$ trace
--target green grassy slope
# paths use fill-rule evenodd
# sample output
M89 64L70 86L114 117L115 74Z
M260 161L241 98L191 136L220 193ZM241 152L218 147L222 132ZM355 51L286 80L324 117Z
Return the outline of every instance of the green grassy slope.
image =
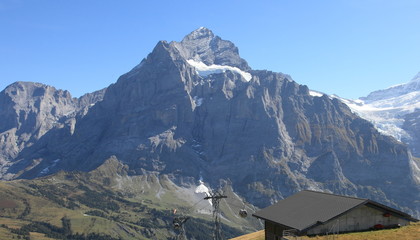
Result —
M177 233L172 227L172 221L178 214L174 215L173 209L186 213L191 217L185 225L187 235L199 239L206 239L211 238L212 225L211 214L191 210L196 198L186 202L180 195L189 196L179 192L179 190L167 177L150 174L138 176L128 176L124 171L124 166L116 161L110 160L96 170L89 173L73 172L69 173L61 172L51 176L33 180L19 180L7 182L0 182L0 239L55 239L170 239L175 237ZM238 236L246 232L255 231L255 220L250 219L242 219L235 215L236 207L222 202L221 207L226 211L223 229L226 237ZM233 192L225 191L233 196ZM188 188L181 191L187 192Z

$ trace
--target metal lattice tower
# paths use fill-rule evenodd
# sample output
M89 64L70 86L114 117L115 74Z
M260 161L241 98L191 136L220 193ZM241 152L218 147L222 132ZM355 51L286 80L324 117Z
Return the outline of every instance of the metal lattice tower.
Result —
M213 208L214 227L213 238L215 240L224 240L221 227L221 215L219 206L220 202L223 198L227 198L227 196L223 195L220 193L216 191L216 192L209 193L211 194L203 199L206 200L211 200Z

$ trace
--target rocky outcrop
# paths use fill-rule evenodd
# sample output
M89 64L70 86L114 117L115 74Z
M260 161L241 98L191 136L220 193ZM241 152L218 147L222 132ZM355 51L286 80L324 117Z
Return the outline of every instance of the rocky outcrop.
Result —
M65 128L54 128L32 145L25 148L18 156L19 162L8 169L8 173L20 178L33 178L61 170L77 170L88 171L96 168L112 156L128 166L128 175L139 175L149 172L170 175L174 183L182 184L183 178L202 179L216 189L221 180L232 182L233 190L257 206L264 207L297 191L304 189L322 190L365 197L413 212L419 211L414 199L419 199L419 187L413 179L412 159L405 146L392 138L380 134L369 122L358 117L344 104L327 96L315 97L310 95L307 87L296 83L287 74L250 70L245 60L240 58L236 46L216 36L208 29L200 28L184 38L181 43L160 41L151 53L139 65L120 77L116 83L108 87L102 100L93 105L85 115L78 115L72 132ZM212 71L204 74L189 62L190 58L206 66L213 65ZM249 74L251 78L244 78L245 74Z
M22 82L18 82L9 86L0 93L0 115L2 119L0 126L2 153L2 157L8 160L15 158L22 149L34 143L47 132L51 129L63 123L62 118L67 116L75 111L74 101L71 97L69 92L56 89L52 87L37 83Z
M62 128L67 126L70 130L74 129L75 121L75 116L79 113L87 112L88 108L97 101L102 99L104 90L84 95L80 99L72 98L68 91L58 90L53 87L39 83L23 82L17 82L10 85L0 93L0 114L1 118L0 125L0 176L4 173L9 166L15 161L21 151L26 148L31 146L51 130L57 128Z
M75 100L77 108L77 112L82 112L86 113L88 112L84 110L87 109L88 109L98 102L102 100L105 94L107 88L103 88L103 89L90 93L85 94Z
M238 48L231 42L226 40L223 40L219 37L214 35L214 33L207 28L201 27L188 35L180 42L172 42L171 44L177 48L181 56L186 59L191 59L205 63L207 65L225 65L229 66L236 67L243 70L250 70L250 68L245 60L240 57Z

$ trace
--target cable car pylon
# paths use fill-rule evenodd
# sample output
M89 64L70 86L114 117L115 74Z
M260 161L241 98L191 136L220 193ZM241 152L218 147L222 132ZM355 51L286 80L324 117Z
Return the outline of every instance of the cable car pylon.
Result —
M210 194L203 199L206 200L211 200L213 211L214 225L213 240L224 240L223 235L221 227L221 218L220 205L220 201L225 198L227 198L227 196L217 191L213 192L209 193Z

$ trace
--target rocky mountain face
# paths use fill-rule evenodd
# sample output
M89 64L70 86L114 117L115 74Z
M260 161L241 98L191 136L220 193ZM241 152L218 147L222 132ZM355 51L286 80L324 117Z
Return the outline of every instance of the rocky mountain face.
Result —
M39 83L23 82L16 82L8 87L0 93L0 151L0 177L4 174L10 165L14 163L17 157L22 150L32 145L52 129L66 127L73 131L75 124L75 118L77 113L84 114L91 105L102 99L104 93L104 89L93 93L87 94L77 99L72 97L68 91L58 90L53 87Z
M217 189L221 182L229 183L235 193L256 206L263 207L303 189L322 190L368 198L415 214L419 213L420 186L415 162L404 145L393 138L380 134L371 123L353 114L349 107L337 99L330 99L327 95L316 97L311 95L308 88L293 81L288 75L268 71L252 70L239 55L238 50L231 42L221 39L205 28L200 28L187 36L180 42L159 42L151 53L137 66L119 78L117 82L107 88L102 101L98 101L86 111L73 117L64 117L62 121L75 121L75 123L56 127L60 120L52 121L51 127L34 141L17 150L10 158L7 176L15 178L33 178L50 174L62 170L74 170L89 171L95 169L111 157L126 165L129 177L153 173L165 177L178 186L188 185L200 179L212 189ZM62 117L71 112L79 113L69 96L49 105L49 110L56 104L61 108L43 115ZM17 118L13 107L1 107L1 118L13 123ZM3 135L17 126L9 123L0 128ZM21 102L34 101L30 98Z

